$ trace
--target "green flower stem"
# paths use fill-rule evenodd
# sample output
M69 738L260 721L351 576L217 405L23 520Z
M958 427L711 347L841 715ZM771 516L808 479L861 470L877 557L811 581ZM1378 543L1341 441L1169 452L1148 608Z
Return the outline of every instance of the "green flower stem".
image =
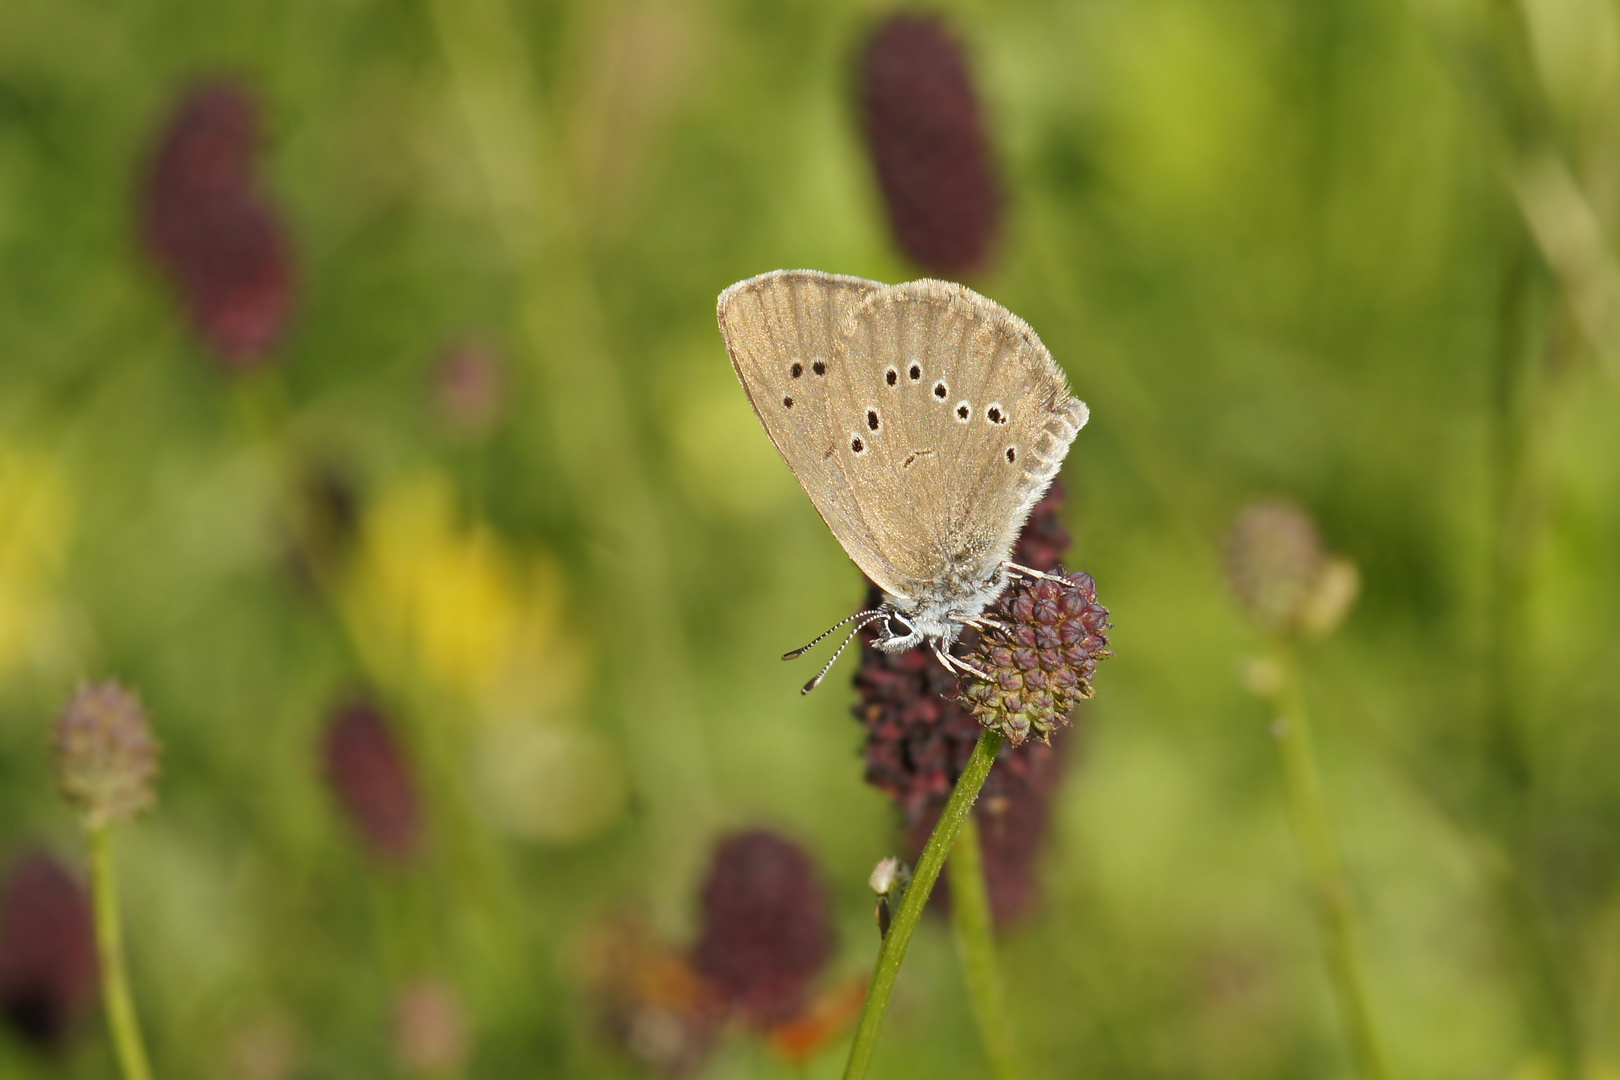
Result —
M1004 991L995 960L992 915L985 878L979 831L974 814L964 815L950 858L953 932L980 1035L996 1080L1014 1080L1020 1073L1005 1004Z
M864 1077L876 1045L878 1034L902 963L931 891L998 753L1004 738L997 732L984 731L945 806L934 831L922 853L898 911L882 944L844 1072L845 1080L857 1080Z
M1341 1017L1361 1074L1367 1080L1387 1080L1388 1074L1377 1036L1361 964L1348 882L1323 793L1314 753L1308 716L1305 710L1292 654L1286 645L1279 645L1274 652L1279 681L1271 701L1275 717L1273 731L1279 754L1293 824L1314 893L1329 973Z
M127 981L119 916L112 828L109 824L89 828L90 861L95 930L99 955L104 1003L111 1036L124 1080L150 1080L152 1076Z

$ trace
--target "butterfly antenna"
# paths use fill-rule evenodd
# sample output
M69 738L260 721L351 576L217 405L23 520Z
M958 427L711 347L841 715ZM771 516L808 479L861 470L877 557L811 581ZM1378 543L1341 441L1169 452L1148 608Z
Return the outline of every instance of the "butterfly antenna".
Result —
M804 654L838 630L853 620L860 619L866 616L874 616L882 613L876 609L858 612L838 622L805 645L786 653L781 657L785 661L796 659Z
M867 616L852 629L831 657L817 674L802 687L801 694L808 694L818 686L857 634L867 626L887 616L888 612L878 611L870 611L859 614Z

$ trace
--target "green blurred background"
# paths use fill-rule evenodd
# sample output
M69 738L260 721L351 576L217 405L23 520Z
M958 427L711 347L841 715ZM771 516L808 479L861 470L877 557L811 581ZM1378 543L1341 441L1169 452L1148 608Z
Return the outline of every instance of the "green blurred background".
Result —
M723 830L762 823L802 841L819 860L841 931L829 982L864 976L876 948L866 873L901 844L888 798L865 785L845 675L801 699L805 668L775 658L852 609L864 587L760 431L730 370L713 320L715 294L740 277L800 265L896 282L917 276L892 243L855 114L853 62L882 5L661 0L570 4L488 0L100 4L78 0L0 0L0 858L40 843L77 865L83 841L51 786L46 728L80 678L114 675L140 690L166 748L159 806L121 838L134 988L161 1077L254 1076L270 1044L298 1078L398 1075L389 1019L398 987L425 974L455 987L468 1017L473 1077L638 1075L597 1030L577 955L586 927L628 904L676 942L691 933L706 853ZM1327 794L1351 873L1374 1012L1397 1077L1613 1077L1620 1064L1620 443L1616 277L1605 241L1620 205L1620 10L1605 0L1084 0L940 5L971 58L1008 207L991 268L970 282L1032 323L1093 413L1065 468L1072 563L1093 573L1116 626L1042 856L1043 900L1003 948L1017 1034L1038 1077L1350 1076L1262 706L1239 676L1261 646L1224 589L1221 538L1237 509L1257 495L1296 500L1362 573L1362 599L1339 634L1301 649ZM174 101L200 78L223 75L253 90L266 118L261 183L285 221L298 278L293 319L262 371L226 373L201 344L138 243L140 178ZM343 822L322 779L320 732L335 699L366 686L405 733L429 818L427 854L404 869L376 865ZM929 925L909 958L875 1067L881 1077L985 1075L947 934ZM472 348L499 364L499 416L473 432L446 421L438 379L447 353ZM110 1076L113 1060L93 1022L64 1054L42 1056L0 1032L0 1075ZM705 1076L837 1076L845 1039L797 1067L733 1035ZM355 520L329 570L294 572L326 527L311 485L352 489Z

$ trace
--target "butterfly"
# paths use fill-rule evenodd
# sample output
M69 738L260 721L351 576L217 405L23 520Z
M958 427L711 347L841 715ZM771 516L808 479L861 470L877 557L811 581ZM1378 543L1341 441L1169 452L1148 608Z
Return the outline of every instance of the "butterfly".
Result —
M895 285L810 270L780 270L737 282L718 296L718 322L736 374L765 431L840 545L884 595L880 606L844 620L783 659L796 658L851 620L857 625L803 692L814 689L858 630L877 623L876 648L893 653L926 643L947 669L982 675L949 652L964 627L983 627L983 611L999 597L1013 574L1048 576L1009 561L1024 521L1057 472L1089 414L1030 326L1003 307L959 284L927 279Z

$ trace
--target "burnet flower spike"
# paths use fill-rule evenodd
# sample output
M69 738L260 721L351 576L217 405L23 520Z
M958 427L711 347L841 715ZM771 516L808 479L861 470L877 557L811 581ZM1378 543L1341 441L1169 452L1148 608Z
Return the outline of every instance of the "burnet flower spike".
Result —
M79 810L89 841L95 934L108 1027L124 1080L150 1080L151 1074L127 979L119 911L113 839L114 825L129 822L154 803L160 747L137 695L114 681L82 684L58 717L50 738L58 787L68 802Z

